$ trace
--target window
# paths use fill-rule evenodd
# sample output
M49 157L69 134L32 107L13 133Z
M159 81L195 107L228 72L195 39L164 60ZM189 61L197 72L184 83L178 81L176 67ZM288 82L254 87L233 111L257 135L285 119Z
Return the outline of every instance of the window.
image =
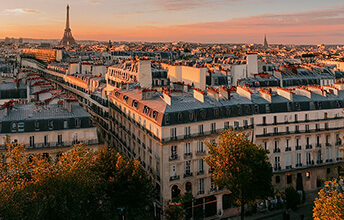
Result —
M277 124L277 116L274 116L274 124Z
M267 142L265 141L263 145L264 145L264 149L267 150Z
M190 156L191 154L190 147L190 143L186 143L185 146L185 154L186 156Z
M185 127L185 136L190 136L190 129L191 131L190 125L189 127Z
M329 127L328 123L325 123L325 128L326 130L330 128Z
M199 125L199 134L203 134L203 125Z
M295 132L299 132L299 126L297 124L295 127Z
M274 134L278 134L278 127L274 127Z
M224 129L229 129L229 122L224 122Z
M203 144L205 144L201 141L198 142L198 147L197 151L200 153L203 153L204 151Z
M76 118L75 121L75 127L79 128L81 125L81 120L78 118Z
M214 133L216 132L216 123L211 123L211 132Z
M64 129L68 129L68 121L66 120L64 120Z
M35 131L39 131L40 127L39 121L35 121Z
M236 121L234 123L234 128L237 129L239 128L239 123L240 122Z
M291 132L289 131L289 127L286 127L286 133L287 133Z
M305 124L305 130L308 131L310 130L309 127L308 123L306 126Z
M24 122L19 122L18 125L18 132L24 132Z
M324 119L327 119L328 117L328 113L324 113Z
M280 183L280 176L276 176L275 179L276 184Z
M176 165L172 165L171 168L171 177L176 177L177 176Z
M198 194L204 194L204 178L202 178L198 180Z
M311 154L312 153L308 152L306 154L306 164L309 165L312 163L311 158Z
M178 155L177 157L177 146L171 146L171 159L177 159Z
M49 130L52 130L54 127L54 122L55 121L51 120L48 122L48 126Z
M13 122L12 121L11 128L12 133L13 132L17 132L17 123Z
M191 161L186 161L185 164L185 174L190 175L191 173Z
M280 170L281 170L280 161L280 157L278 156L275 157L275 162L274 167L275 171Z
M318 124L316 124L316 130L319 130L320 129L320 125Z
M301 166L302 165L301 162L301 153L297 153L296 156L296 160L297 166Z
M176 139L176 128L171 128L170 131L170 135L171 139Z
M63 144L62 139L62 134L59 134L58 137L58 145L62 145Z
M296 123L298 121L298 117L296 113L294 116L295 120Z
M203 159L199 159L198 162L198 172L199 174L203 174L204 172L204 163Z
M48 146L48 135L45 135L44 138L44 146Z
M292 175L288 174L290 175L287 175L287 184L292 184Z
M35 147L35 145L34 136L30 136L30 147Z
M305 121L308 121L309 119L309 115L307 114L305 114Z
M263 116L262 121L263 124L266 124L266 116Z
M267 128L263 128L263 134L266 135L267 133Z

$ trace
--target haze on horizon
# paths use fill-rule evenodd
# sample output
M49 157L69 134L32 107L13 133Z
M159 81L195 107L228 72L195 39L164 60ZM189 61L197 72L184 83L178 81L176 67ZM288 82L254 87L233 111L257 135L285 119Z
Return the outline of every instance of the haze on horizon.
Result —
M45 0L1 0L0 9L0 38L11 37L20 38L60 39L64 32L67 2L70 6L71 27L73 35L76 40L153 41L180 41L210 43L262 43L265 32L270 43L301 44L343 44L344 30L344 2L340 0L254 0L130 0L123 1L115 0L71 0L67 1Z

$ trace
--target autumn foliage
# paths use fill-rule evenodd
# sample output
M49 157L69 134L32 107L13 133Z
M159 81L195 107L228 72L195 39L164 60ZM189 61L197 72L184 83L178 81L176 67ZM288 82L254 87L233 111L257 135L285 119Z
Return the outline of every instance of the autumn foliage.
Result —
M8 163L0 165L1 177L0 182L0 218L5 219L118 219L121 212L117 208L124 208L126 217L130 219L149 219L150 217L146 207L151 205L152 188L149 180L137 162L126 160L122 155L111 149L105 149L95 152L81 145L77 145L70 151L65 152L55 159L37 154L28 157L23 146L10 144L8 148L7 159Z
M257 199L263 199L269 196L273 193L273 188L271 183L272 173L271 164L268 162L267 151L248 140L245 133L237 133L232 130L226 130L220 135L218 143L212 144L208 143L209 152L210 156L206 157L206 161L213 170L212 178L218 187L224 187L230 191L232 198L236 199L237 203L241 205L242 219L244 216L244 209L245 205Z
M344 197L343 190L344 192L343 178L338 179L340 180L329 181L325 182L325 188L321 189L319 193L319 198L316 198L313 209L313 218L316 220L339 220L344 219Z

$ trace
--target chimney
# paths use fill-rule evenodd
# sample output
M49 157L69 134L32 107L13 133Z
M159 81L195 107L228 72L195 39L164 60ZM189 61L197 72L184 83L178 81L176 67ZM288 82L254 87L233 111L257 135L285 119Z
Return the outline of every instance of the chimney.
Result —
M204 103L204 97L206 93L202 91L202 90L198 88L194 88L194 90L193 94L194 98L203 103Z
M294 93L295 91L295 94L304 96L310 99L312 98L312 93L311 91L306 88L308 87L301 86L296 88L295 87Z
M271 89L260 88L259 93L260 97L264 98L266 100L269 102L271 102Z
M222 86L224 87L222 87L219 89L221 97L225 98L229 100L230 100L230 89L226 87Z
M252 93L248 87L244 86L238 86L237 89L237 93L241 96L248 98L250 100L252 100Z
M277 94L291 101L293 101L293 97L295 93L294 93L292 89L288 89L279 87L277 89Z
M209 97L214 100L217 101L219 101L219 94L218 90L217 90L212 87L208 87L207 89L207 93L208 97Z
M172 104L172 100L171 95L167 92L169 91L163 91L163 99L167 105L168 104L170 107Z
M154 89L144 89L141 91L142 95L142 100L147 100L151 99L156 95L154 94L158 91Z
M322 96L327 97L327 93L326 90L323 89L319 86L308 86L307 89L314 93Z

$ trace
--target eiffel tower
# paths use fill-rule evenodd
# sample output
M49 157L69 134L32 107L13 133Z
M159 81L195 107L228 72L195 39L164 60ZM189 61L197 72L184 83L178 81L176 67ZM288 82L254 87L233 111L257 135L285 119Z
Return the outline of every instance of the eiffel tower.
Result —
M67 3L67 11L66 26L62 40L60 41L60 45L65 46L72 45L76 45L77 43L76 44L75 40L72 35L69 23L69 6Z

